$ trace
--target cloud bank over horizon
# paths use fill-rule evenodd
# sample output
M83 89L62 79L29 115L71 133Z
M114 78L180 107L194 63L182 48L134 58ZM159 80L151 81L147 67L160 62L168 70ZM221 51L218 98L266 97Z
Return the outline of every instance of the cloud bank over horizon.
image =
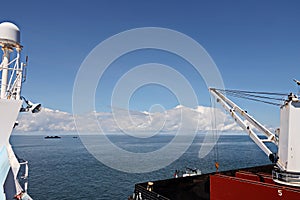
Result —
M202 106L191 108L179 105L171 109L160 112L152 112L130 111L122 109L114 109L114 112L92 112L82 115L77 115L76 118L80 120L80 125L77 124L78 131L82 133L96 133L101 130L106 133L135 132L176 132L179 128L188 129L193 127L198 131L207 131L212 130L212 120L216 122L216 126L213 127L221 131L241 131L241 128L228 116L222 111L220 109ZM73 114L57 110L43 108L40 113L33 114L31 113L21 113L18 119L19 124L15 130L17 133L28 132L39 132L48 131L59 132L77 132ZM183 128L182 116L185 116L185 125ZM88 123L92 120L98 123Z

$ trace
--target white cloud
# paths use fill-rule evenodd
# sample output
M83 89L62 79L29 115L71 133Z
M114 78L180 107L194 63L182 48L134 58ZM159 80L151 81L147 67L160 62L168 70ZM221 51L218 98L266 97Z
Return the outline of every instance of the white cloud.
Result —
M69 113L56 110L52 110L47 108L43 108L40 113L36 113L34 114L29 112L27 113L21 113L19 116L18 120L19 124L16 128L17 133L18 132L23 132L44 131L75 131L74 121L73 120L73 116Z
M130 111L122 109L113 109L115 114L104 112L92 112L84 115L76 116L79 120L81 124L77 124L77 128L82 132L90 133L99 131L99 125L104 132L120 132L121 130L129 132L136 132L161 131L166 132L175 131L179 128L188 129L192 127L196 127L198 122L198 130L212 130L211 120L212 122L212 114L214 113L216 117L213 121L216 120L218 130L224 131L237 130L241 130L229 116L226 116L224 112L218 109L213 112L211 107L198 106L197 108L189 108L180 105L172 109L162 112L150 113L148 112ZM73 115L69 113L51 109L43 108L41 112L36 114L28 113L23 113L18 117L19 124L16 129L17 132L51 131L60 132L72 132L76 131Z

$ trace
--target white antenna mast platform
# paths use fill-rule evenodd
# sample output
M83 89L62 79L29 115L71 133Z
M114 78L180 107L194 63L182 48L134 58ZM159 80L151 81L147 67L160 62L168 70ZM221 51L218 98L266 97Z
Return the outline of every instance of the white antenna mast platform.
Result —
M23 71L24 63L20 64L20 54L22 47L20 44L20 31L18 27L14 24L9 22L2 22L0 25L0 44L2 48L3 55L2 61L0 65L0 71L2 72L1 81L1 88L0 99L20 99L20 95L22 83Z

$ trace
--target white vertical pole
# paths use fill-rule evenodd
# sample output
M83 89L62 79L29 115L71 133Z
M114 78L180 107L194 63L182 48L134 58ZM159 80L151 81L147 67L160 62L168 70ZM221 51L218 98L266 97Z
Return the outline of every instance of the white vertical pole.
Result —
M21 48L16 48L17 52L18 56L17 54L18 59L16 61L17 67L16 76L17 80L16 87L16 99L20 99L21 98L20 96L22 84L23 66L22 62L20 66L20 54Z
M3 47L2 50L3 50L3 54L2 67L3 67L2 72L1 91L1 99L7 98L6 97L7 86L8 80L8 65L10 58L10 51L8 47Z

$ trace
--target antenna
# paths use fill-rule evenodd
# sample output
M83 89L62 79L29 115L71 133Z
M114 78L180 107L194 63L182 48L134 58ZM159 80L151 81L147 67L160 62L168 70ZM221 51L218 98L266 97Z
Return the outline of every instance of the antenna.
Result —
M28 56L26 56L25 64L22 66L27 66L28 62Z
M293 79L294 83L295 81L297 85L300 86L300 81L299 81L295 79Z
M23 84L26 80L27 74L27 70L26 66L28 65L28 56L26 56L26 58L25 63L22 63L22 67L24 74L23 72L22 82Z
M297 84L298 88L297 96L298 95L299 97L300 91L300 81L299 81L295 79L292 80Z

